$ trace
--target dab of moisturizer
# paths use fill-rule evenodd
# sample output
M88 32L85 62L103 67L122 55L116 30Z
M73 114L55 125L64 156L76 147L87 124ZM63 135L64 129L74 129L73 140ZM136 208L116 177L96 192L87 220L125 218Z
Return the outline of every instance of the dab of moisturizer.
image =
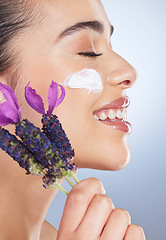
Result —
M92 92L97 93L97 92L101 92L103 89L102 79L101 78L99 73L93 69L84 69L80 71L70 75L71 76L68 76L64 82L64 86L71 88L82 89L86 89L88 90L88 94Z

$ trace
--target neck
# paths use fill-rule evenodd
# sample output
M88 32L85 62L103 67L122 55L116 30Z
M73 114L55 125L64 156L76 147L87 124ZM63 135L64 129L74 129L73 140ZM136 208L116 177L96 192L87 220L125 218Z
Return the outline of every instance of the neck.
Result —
M56 187L50 190L44 189L42 185L42 177L38 176L26 175L24 169L20 168L18 164L5 154L3 152L0 156L4 155L5 159L0 162L0 179L1 183L0 194L0 228L1 234L0 239L7 239L17 240L21 239L28 240L38 240L40 237L40 231L49 207L52 201L58 190Z

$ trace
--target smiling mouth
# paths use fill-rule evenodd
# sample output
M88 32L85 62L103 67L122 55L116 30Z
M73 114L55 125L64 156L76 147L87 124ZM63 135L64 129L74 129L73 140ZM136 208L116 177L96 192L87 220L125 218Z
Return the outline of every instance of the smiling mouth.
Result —
M123 97L118 99L117 99L108 104L104 106L99 110L95 111L93 114L94 119L100 122L101 123L111 127L115 129L115 130L119 130L124 132L126 133L130 133L132 128L131 125L127 120L127 109L126 109L129 105L129 98L127 97Z

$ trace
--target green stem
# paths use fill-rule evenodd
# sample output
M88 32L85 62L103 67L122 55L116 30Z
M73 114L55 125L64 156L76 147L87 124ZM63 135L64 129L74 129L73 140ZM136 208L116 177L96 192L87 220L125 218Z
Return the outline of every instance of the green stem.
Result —
M76 186L75 185L70 178L66 176L65 178L71 186L72 187Z
M78 182L79 184L79 180L76 174L75 173L71 173L73 174L71 175L77 184Z
M61 191L67 195L68 195L68 193L61 185L56 182L55 182L53 186L51 186L47 188L50 189L54 188L54 186L57 186Z
M57 186L61 191L67 195L69 194L60 184L56 183L55 182L55 186Z

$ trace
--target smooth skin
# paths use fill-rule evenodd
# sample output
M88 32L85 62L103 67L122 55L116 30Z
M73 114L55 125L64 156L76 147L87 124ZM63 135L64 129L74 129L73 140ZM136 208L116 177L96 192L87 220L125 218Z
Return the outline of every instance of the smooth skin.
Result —
M34 5L34 11L38 11L41 21L35 24L14 39L12 45L16 56L17 64L4 75L0 77L1 82L6 83L14 73L17 65L17 72L14 77L19 80L15 90L22 112L22 116L27 118L37 126L41 127L40 120L41 116L30 108L24 100L24 88L30 80L30 86L35 89L42 96L47 110L47 96L49 86L52 80L62 83L68 75L86 68L91 68L100 73L104 87L102 93L92 93L88 95L88 91L84 89L73 89L65 88L66 94L65 100L53 112L58 115L76 153L75 161L79 167L112 170L118 170L126 166L129 160L129 150L127 142L128 134L115 130L96 121L93 117L93 112L113 100L126 95L125 90L132 86L136 79L136 72L131 65L113 51L110 42L110 24L102 5L99 0L43 0ZM24 171L1 150L0 173L0 181L4 183L0 187L0 227L1 231L0 240L39 240L85 240L123 240L144 240L145 236L141 228L131 223L129 214L124 210L115 208L110 198L104 194L104 190L100 181L92 178L83 180L72 189L68 196L58 232L49 223L44 220L50 205L58 189L46 190L42 187L42 177L27 176ZM66 28L85 21L98 21L102 23L103 31L97 31L88 27L59 38ZM87 57L78 53L89 52L102 53L101 57ZM8 127L10 131L14 131L14 127Z

